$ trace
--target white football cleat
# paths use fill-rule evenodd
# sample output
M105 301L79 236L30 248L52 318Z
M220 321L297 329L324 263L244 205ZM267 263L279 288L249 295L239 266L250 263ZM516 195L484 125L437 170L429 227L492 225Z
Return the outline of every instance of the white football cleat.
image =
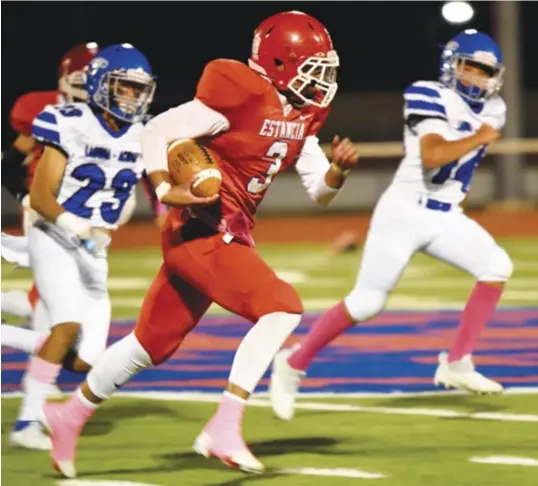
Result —
M208 458L217 458L228 467L241 470L247 473L262 474L265 469L264 465L252 454L246 445L237 450L227 450L221 446L221 451L214 447L214 441L209 433L202 431L195 440L193 446L193 450L198 454Z
M447 388L454 388L479 394L487 394L502 393L504 389L502 385L494 381L487 378L483 375L475 370L471 356L467 355L457 361L448 363L448 353L443 352L439 354L439 363L434 378L434 385L443 385Z
M15 429L10 433L9 442L13 447L37 450L48 451L52 449L52 444L51 440L37 421L32 421L26 422L22 421L18 421L15 426Z
M294 369L288 363L288 359L295 349L291 349L285 349L278 352L274 359L272 372L269 387L269 393L272 407L275 414L280 419L289 421L294 417L294 406L301 379L307 374L303 371Z

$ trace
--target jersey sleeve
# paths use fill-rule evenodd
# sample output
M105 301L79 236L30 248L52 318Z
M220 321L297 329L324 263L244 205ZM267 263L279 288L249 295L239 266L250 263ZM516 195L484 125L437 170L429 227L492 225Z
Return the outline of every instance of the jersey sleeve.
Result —
M504 126L506 122L506 113L507 109L504 100L500 96L496 96L488 101L486 107L487 112L483 114L482 118L484 122L490 125L497 130L501 130Z
M404 91L404 118L406 122L413 117L431 118L435 118L447 121L447 113L440 93L435 84L430 82L419 81L412 84Z
M325 176L330 167L330 163L322 148L320 147L318 138L315 136L308 136L298 159L295 164L295 168L300 178L302 184L311 199L321 205L328 205L338 193L339 189L329 187L325 182Z
M259 95L262 91L260 85L263 80L245 65L240 62L222 59L218 59L208 63L203 72L196 91L196 98L209 107L225 114L230 110L244 105L253 96Z
M70 137L70 132L68 122L64 121L64 117L57 106L51 105L47 105L43 111L36 116L32 124L32 129L31 134L37 141L43 145L50 145L67 155L69 152L67 144Z
M17 132L25 135L30 136L32 131L32 123L34 119L39 113L43 105L39 105L34 94L32 93L28 93L18 98L15 102L10 113L10 123L12 128Z
M449 141L454 139L454 135L451 130L449 125L446 121L438 119L432 118L425 118L415 125L414 125L413 129L419 138L419 139L426 135L431 134L436 134L442 136L444 139Z

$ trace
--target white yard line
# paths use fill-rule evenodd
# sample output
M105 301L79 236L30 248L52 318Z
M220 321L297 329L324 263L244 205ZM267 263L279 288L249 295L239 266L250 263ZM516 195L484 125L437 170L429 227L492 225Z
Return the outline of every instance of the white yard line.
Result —
M322 476L325 477L340 477L347 478L370 479L380 479L385 478L388 476L378 473L368 472L363 470L342 468L333 469L323 468L287 468L275 471L279 474L290 475Z
M538 467L538 459L522 457L506 456L491 456L487 457L470 457L469 462L488 464L507 465L525 466L534 467Z
M397 407L362 406L358 405L299 401L296 405L296 409L325 411L332 412L356 412L393 415L408 415L438 417L463 418L467 419L517 422L538 423L538 415L486 412L480 412L470 413L441 408ZM119 392L115 395L119 397L150 399L166 401L178 401L216 403L220 401L221 394L217 393L187 392L159 392L155 391L141 392ZM266 408L271 406L270 401L253 396L249 402L250 406ZM20 396L20 392L2 394L2 399ZM309 395L301 395L302 398ZM390 394L385 396L389 398Z
M136 482L115 480L101 480L79 479L67 479L63 480L59 480L57 483L58 486L160 486L153 484Z

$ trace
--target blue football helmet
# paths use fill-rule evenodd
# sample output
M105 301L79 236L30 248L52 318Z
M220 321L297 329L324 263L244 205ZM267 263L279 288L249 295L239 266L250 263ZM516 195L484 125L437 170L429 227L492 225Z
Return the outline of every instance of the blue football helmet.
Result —
M118 119L130 123L134 123L143 119L153 100L156 87L155 77L152 73L151 66L144 55L130 44L120 44L109 46L101 50L98 55L89 63L86 84L86 88L90 105L98 107L108 112Z
M503 81L504 67L502 63L502 53L497 43L489 35L473 30L467 30L453 37L443 48L440 61L440 81L446 86L457 91L459 95L471 103L482 103L486 100L500 91ZM473 75L467 68L468 66L477 67L488 75L483 76Z

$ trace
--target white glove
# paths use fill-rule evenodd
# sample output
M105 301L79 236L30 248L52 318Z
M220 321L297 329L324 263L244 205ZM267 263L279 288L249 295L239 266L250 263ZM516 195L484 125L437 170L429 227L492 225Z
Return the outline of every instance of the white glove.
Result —
M110 245L111 241L111 237L105 233L97 229L93 229L92 232L91 238L85 241L83 245L91 252L95 252L98 253L106 249Z
M56 220L56 224L63 229L70 233L74 234L82 240L90 239L92 231L92 227L89 221L79 217L72 213L66 211L59 215Z

